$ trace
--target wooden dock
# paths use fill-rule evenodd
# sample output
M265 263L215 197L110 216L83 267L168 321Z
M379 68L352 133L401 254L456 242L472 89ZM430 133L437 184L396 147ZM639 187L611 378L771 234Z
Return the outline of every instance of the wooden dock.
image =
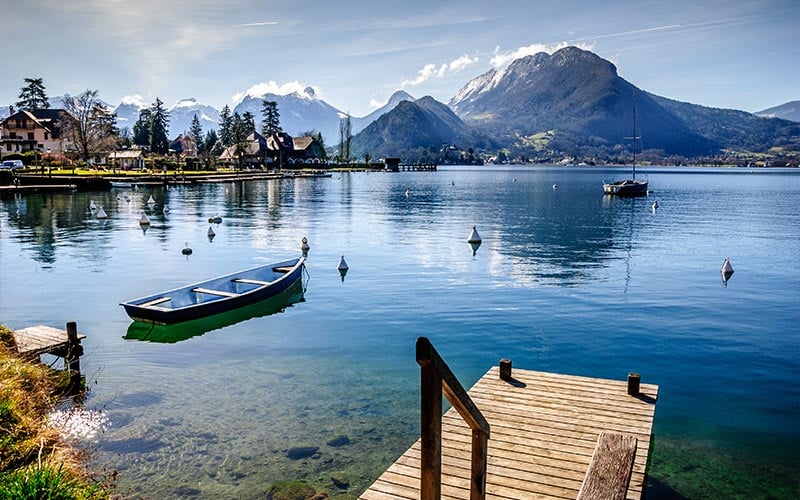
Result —
M581 494L581 498L614 498L609 495L587 493L589 485L582 487L591 463L593 470L607 443L599 444L598 437L609 432L633 442L633 447L626 450L633 455L632 473L629 467L618 498L637 499L642 498L658 389L657 385L639 384L638 376L634 375L639 395L629 395L629 382L548 373L515 369L510 380L501 380L499 368L494 366L467 393L491 428L485 460L485 498L510 499L576 499ZM465 499L471 497L471 450L474 433L455 409L451 408L442 418L441 439L441 499ZM421 499L420 483L421 439L417 441L359 497L366 500ZM601 474L594 482L609 482Z
M37 360L42 354L50 354L64 358L66 366L71 376L80 378L80 357L83 353L83 348L79 342L87 336L77 333L77 325L73 322L67 322L65 330L44 325L40 325L24 328L13 332L14 339L19 355L26 359Z

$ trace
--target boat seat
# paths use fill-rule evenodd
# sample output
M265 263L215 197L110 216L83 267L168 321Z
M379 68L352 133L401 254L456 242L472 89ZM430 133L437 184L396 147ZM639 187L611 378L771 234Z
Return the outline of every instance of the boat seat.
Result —
M141 307L152 307L157 305L171 300L171 297L160 297L158 298L157 298L141 304L138 305Z
M260 285L267 285L270 283L265 281L259 280L240 278L231 280L237 283L251 284Z
M282 273L286 273L290 272L293 268L294 267L273 267L272 271Z
M191 290L196 293L202 293L221 296L226 297L235 297L240 295L239 293L231 292L216 290L201 288L195 288Z

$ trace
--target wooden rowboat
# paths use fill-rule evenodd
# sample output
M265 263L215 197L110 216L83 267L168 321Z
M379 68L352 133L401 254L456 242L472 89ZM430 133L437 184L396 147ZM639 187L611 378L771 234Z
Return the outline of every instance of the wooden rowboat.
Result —
M302 280L302 274L305 259L301 257L294 259L245 270L197 283L135 299L121 303L127 313L133 320L151 322L159 324L172 324L200 318L240 308L266 299L282 292L298 280Z

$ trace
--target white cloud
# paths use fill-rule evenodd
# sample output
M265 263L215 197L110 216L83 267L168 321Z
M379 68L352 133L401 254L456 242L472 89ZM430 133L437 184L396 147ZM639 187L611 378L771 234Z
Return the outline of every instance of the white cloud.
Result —
M294 93L298 93L302 97L309 99L319 96L320 92L316 87L309 87L313 90L313 95L307 91L309 86L304 83L297 81L287 82L283 84L279 84L274 81L257 83L244 92L237 93L232 96L232 101L238 103L247 96L256 97L261 97L268 93L282 96Z
M415 79L411 80L406 80L402 82L401 86L413 86L418 85L428 80L437 74L436 65L434 64L426 64L420 71L419 69L418 75Z
M381 107L386 104L386 102L382 102L377 100L373 98L371 98L369 103L370 109L377 109Z
M480 60L477 56L473 58L466 54L452 61L447 65L449 70L453 72L458 72L473 64L477 63Z
M133 95L127 95L122 98L120 104L131 104L136 106L141 109L148 106L143 100L142 96L137 94Z
M553 44L546 44L536 43L509 51L502 52L499 47L496 47L494 54L489 63L496 68L505 66L514 60L541 52L551 54L556 51L569 46L574 46L586 50L592 50L595 44L575 43L565 41Z
M405 87L418 85L427 81L434 77L442 78L446 76L448 72L453 73L458 72L469 66L478 62L479 58L464 54L458 58L448 63L443 63L437 68L436 64L431 63L424 66L418 73L417 77L412 80L406 80L402 82L401 86Z

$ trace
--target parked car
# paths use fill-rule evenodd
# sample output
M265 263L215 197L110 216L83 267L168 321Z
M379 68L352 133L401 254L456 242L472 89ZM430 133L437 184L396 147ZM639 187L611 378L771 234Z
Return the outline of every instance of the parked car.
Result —
M0 165L0 169L9 169L14 170L20 168L24 168L24 163L20 160L4 160Z

